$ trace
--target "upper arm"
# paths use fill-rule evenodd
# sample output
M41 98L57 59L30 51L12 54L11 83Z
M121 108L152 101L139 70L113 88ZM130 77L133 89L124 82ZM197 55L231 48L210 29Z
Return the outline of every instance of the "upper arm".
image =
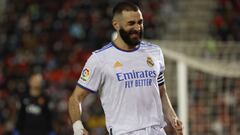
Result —
M160 86L159 85L160 96L162 97L166 92L166 85L164 84Z
M81 87L77 86L76 85L76 89L75 87L73 94L72 95L72 97L78 98L77 99L79 102L83 100L90 92Z

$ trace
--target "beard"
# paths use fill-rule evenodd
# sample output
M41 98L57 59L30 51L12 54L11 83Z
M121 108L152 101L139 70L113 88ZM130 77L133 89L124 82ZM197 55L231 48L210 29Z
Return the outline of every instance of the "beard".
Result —
M128 45L132 47L135 47L136 46L141 42L143 30L141 29L139 32L135 30L132 30L132 29L128 31L126 31L122 28L120 28L119 33L124 42ZM132 36L132 35L137 35L133 37Z

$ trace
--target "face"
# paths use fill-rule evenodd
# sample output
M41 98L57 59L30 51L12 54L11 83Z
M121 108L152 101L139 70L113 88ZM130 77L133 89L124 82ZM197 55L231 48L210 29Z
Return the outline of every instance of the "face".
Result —
M142 38L143 28L143 19L142 15L140 11L123 11L122 14L122 18L119 22L119 31L118 29L119 34L124 42L128 45L131 46L135 46L139 44Z
M43 80L42 75L40 74L36 74L34 75L30 78L29 83L30 87L37 89L41 88Z
M126 44L130 46L135 46L139 44L141 40L142 36L142 30L138 31L132 29L128 31L124 30L125 29L121 27L119 31L119 33L121 37Z

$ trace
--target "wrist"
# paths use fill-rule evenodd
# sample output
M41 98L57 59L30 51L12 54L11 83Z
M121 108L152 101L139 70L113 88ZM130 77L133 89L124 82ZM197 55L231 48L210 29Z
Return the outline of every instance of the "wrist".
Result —
M74 122L73 125L73 129L74 133L77 133L80 134L78 133L83 134L84 127L83 126L82 122L79 120L78 120Z
M169 116L168 115L168 120L172 123L174 123L177 118L178 120L178 117L173 115Z

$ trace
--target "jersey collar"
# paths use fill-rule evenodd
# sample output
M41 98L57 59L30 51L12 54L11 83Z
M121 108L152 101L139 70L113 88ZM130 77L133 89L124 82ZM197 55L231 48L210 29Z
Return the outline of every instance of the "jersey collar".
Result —
M118 47L113 43L115 42L111 42L114 47L119 50L125 52L132 52L137 51L140 47L140 45L142 41L136 46L137 47L132 50L124 50Z

